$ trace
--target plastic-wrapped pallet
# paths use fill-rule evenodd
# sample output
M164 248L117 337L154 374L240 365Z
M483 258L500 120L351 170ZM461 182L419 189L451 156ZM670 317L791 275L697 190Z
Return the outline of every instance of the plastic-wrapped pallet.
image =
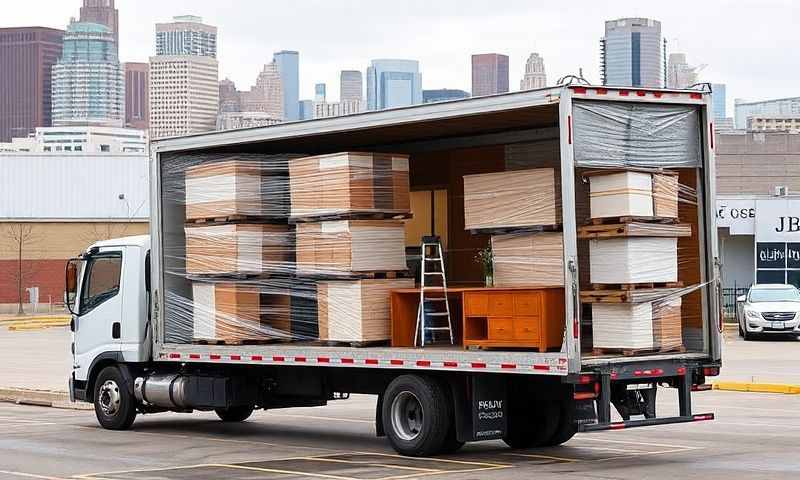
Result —
M406 214L410 212L408 155L359 152L344 152L296 159L290 162L291 217L313 217L361 213L373 213Z
M219 283L193 282L192 287L193 300L192 304L193 312L194 340L203 340L222 341L234 343L261 336L259 292L257 287L227 282Z
M589 179L590 185L590 202L591 218L626 217L659 217L676 218L678 214L678 199L679 187L677 174L672 172L656 173L637 171L592 171L585 174Z
M669 350L682 346L681 327L681 298L671 298L652 302L634 303L592 303L592 317L593 345L594 349L625 350Z
M388 341L391 336L391 326L389 321L390 297L389 292L394 289L413 288L414 279L364 279L362 280L337 280L320 282L318 287L319 321L319 332L321 340L341 342L377 342Z
M563 257L563 232L543 232L541 233L515 233L492 235L491 240L493 264L493 275L494 285L498 287L533 286L563 286L564 282Z
M186 241L186 273L192 275L207 274L242 274L289 273L293 268L292 258L294 254L294 230L292 226L286 225L256 224L228 224L204 226L200 225L185 227Z
M618 238L598 239L589 240L590 276L590 282L600 284L622 284L668 282L676 282L678 278L677 238L663 237L622 237Z
M465 230L472 230L523 227L541 225L555 225L561 223L560 176L556 176L554 168L543 168L464 176L464 200Z
M405 234L403 222L392 220L344 220L336 221L297 224L297 274L343 274L352 272L397 271L406 269L405 248Z

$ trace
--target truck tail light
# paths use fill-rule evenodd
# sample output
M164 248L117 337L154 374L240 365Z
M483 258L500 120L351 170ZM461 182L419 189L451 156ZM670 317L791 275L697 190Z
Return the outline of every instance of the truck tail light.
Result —
M708 377L711 376L717 376L721 373L719 367L704 367L703 370L703 374Z

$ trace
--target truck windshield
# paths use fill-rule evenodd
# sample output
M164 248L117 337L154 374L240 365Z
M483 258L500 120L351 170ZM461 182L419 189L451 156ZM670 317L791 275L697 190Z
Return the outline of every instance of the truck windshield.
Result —
M750 295L750 303L769 302L778 302L785 301L800 302L800 292L795 288L787 288L783 289L752 289Z

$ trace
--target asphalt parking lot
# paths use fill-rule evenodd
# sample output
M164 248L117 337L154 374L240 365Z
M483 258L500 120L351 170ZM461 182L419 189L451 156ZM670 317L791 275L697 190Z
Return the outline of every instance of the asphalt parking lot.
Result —
M473 443L456 454L427 460L396 456L385 440L374 437L374 398L360 395L325 407L259 412L242 424L222 424L213 413L140 415L132 431L115 433L98 428L92 411L77 411L0 403L0 479L38 478L43 479L85 478L114 480L197 479L265 480L282 479L383 480L435 477L445 479L593 478L636 479L673 479L694 477L706 479L795 478L800 474L800 456L795 454L800 443L800 396L712 391L695 395L696 412L715 411L718 419L714 421L579 435L558 448L512 451L499 442ZM658 404L664 415L677 408L668 389Z

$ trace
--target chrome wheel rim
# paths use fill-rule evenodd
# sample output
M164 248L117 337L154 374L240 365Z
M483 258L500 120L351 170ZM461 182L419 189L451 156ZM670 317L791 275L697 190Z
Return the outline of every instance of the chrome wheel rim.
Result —
M423 426L424 412L418 398L412 392L404 391L397 395L392 402L391 409L391 418L393 430L400 439L407 441L411 441L417 438L421 433Z
M98 402L103 413L108 416L112 416L116 414L120 408L121 396L119 387L115 381L111 380L107 380L100 388Z

